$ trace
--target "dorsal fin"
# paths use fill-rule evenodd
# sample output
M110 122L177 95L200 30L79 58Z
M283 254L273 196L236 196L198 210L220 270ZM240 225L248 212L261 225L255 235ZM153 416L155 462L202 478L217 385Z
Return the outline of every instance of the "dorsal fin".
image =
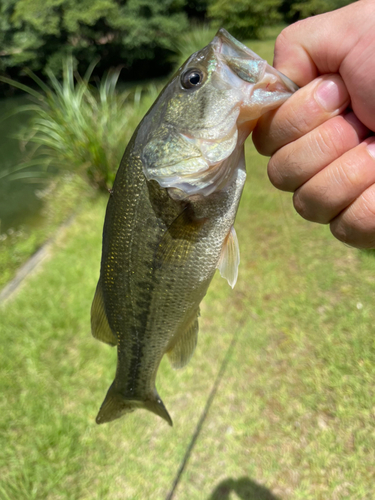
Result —
M168 357L171 364L174 368L182 368L188 363L192 356L194 352L197 342L199 326L198 320L199 314L199 308L197 314L194 319L186 329L187 330L183 331L178 340L171 350L167 352Z
M104 306L101 284L100 279L99 281L96 290L91 309L91 329L93 337L105 343L109 344L113 346L117 345L117 338L113 333L109 325Z
M227 279L229 285L234 288L237 280L238 274L238 268L240 261L240 257L239 246L237 236L234 227L232 226L224 242L221 252L217 267L219 269L220 273L223 278Z

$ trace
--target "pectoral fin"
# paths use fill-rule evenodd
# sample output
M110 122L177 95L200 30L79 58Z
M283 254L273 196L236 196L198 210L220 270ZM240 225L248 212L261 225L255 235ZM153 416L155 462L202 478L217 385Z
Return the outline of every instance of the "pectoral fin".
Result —
M188 205L172 223L162 237L156 252L156 265L158 268L166 266L175 266L184 265L197 240L207 219L200 219L195 217L192 209Z
M103 297L101 286L101 282L99 280L93 301L91 309L91 329L93 337L105 343L109 344L113 346L117 345L117 338L113 333L109 325L104 306Z
M191 324L188 327L180 336L177 342L170 351L167 352L168 357L171 364L174 368L182 368L188 363L192 356L194 352L197 342L199 326L198 319L199 313L198 309L198 313Z
M234 227L232 226L225 240L222 248L221 253L217 267L219 269L220 273L223 278L227 279L229 285L234 288L237 280L238 274L238 268L240 261L240 257L239 246L237 236Z

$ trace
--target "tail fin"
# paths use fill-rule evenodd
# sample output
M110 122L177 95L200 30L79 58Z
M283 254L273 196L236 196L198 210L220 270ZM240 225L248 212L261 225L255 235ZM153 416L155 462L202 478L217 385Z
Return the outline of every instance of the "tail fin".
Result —
M100 424L112 421L127 413L133 412L137 409L142 408L149 410L167 421L170 426L174 426L171 418L155 388L143 402L142 400L128 399L118 391L113 383L109 389L96 418L96 423Z
M164 419L171 426L173 426L173 422L163 402L157 392L155 388L154 391L153 398L146 401L142 402L141 408L144 408L154 413Z

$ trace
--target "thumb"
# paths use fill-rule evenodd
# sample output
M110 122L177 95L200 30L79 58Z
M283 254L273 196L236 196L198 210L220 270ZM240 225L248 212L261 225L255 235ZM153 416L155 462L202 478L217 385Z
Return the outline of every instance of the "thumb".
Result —
M300 86L304 86L319 75L330 73L339 73L347 87L351 100L351 105L358 118L371 130L375 131L375 101L373 97L373 90L375 86L375 9L375 0L361 0L338 10L303 20L288 27L277 38L275 48L274 66L294 81Z

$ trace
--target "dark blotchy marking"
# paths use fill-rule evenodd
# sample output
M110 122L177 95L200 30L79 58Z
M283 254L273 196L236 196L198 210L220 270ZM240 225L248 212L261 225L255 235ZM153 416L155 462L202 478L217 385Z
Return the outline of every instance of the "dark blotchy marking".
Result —
M136 303L137 307L146 311L149 305L149 302L143 298L136 301Z
M143 357L143 352L136 347L138 347L135 343L132 347L131 351L132 353L132 365L134 360L138 365L139 360ZM143 348L143 343L142 346Z
M145 334L148 318L148 308L151 302L151 298L155 283L151 276L150 282L144 281L137 282L137 286L141 286L144 292L142 298L136 302L137 307L141 308L140 314L135 314L137 325L131 333L131 337L133 340L131 351L132 355L129 370L129 377L126 390L129 393L133 394L136 389L136 384L140 379L138 373L141 365L140 361L143 356L144 342L144 332Z
M135 314L135 318L138 322L139 326L140 324L142 328L144 327L145 328L147 321L147 314L145 311L141 311L139 314ZM142 329L142 334L144 331L144 329Z
M135 285L137 288L143 290L147 291L148 288L150 288L150 282L148 281L137 281Z

